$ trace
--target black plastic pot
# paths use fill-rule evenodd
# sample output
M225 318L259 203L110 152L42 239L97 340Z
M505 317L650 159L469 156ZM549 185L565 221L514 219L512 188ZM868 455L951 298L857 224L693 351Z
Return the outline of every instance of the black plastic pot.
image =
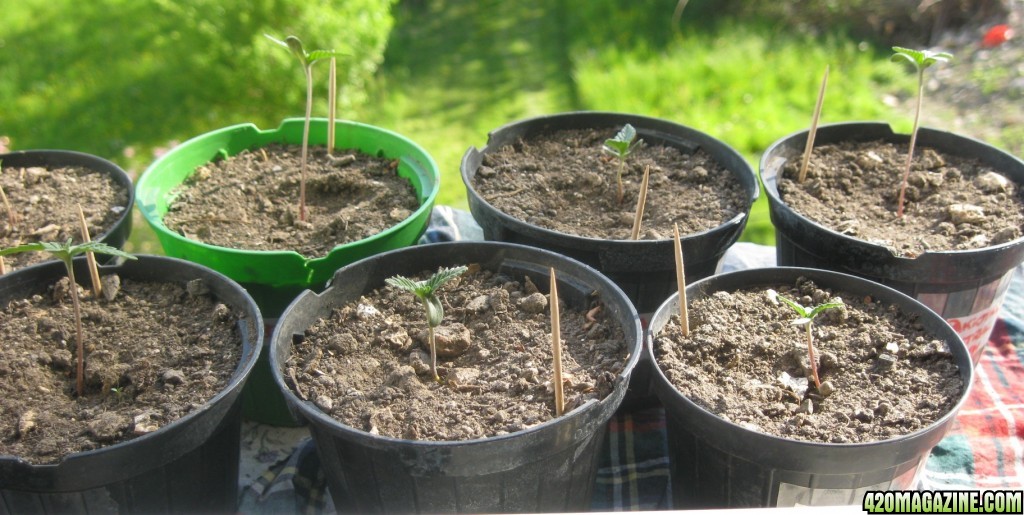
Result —
M885 247L848 236L824 227L791 209L779 195L777 183L778 175L787 161L801 158L808 131L801 131L776 141L763 155L760 164L760 173L769 201L771 218L776 230L777 261L779 265L829 269L864 277L894 288L915 298L943 316L960 334L971 351L973 361L977 364L996 319L1014 268L1024 260L1024 238L978 250L926 252L915 258L897 257ZM944 131L922 128L918 134L917 148L930 147L944 154L976 159L1000 172L1019 186L1024 188L1024 161L996 148L976 140ZM909 135L896 134L886 123L855 122L820 126L814 141L816 145L853 141L881 140L902 144L908 143Z
M911 489L931 450L946 433L967 396L973 377L973 369L967 349L957 333L939 316L917 301L893 289L853 276L830 271L783 267L744 270L715 276L687 286L687 296L691 301L717 292L794 283L800 275L812 279L817 285L858 295L869 295L884 303L897 305L903 312L917 314L919 322L936 338L946 341L958 366L965 389L953 410L927 428L902 437L862 444L827 444L781 438L754 431L724 420L688 399L676 390L658 367L654 367L653 387L665 407L674 504L676 508L735 507L860 504L864 493L870 490ZM679 296L675 295L662 305L651 320L648 335L651 344L673 314L678 314ZM649 358L653 360L653 346L648 344Z
M160 282L185 282L200 277L219 300L244 313L239 329L243 339L242 358L227 386L215 397L186 416L151 433L107 447L70 455L57 464L32 465L14 456L0 456L0 514L74 513L230 513L236 510L238 487L242 388L259 354L263 338L263 320L250 296L233 281L205 267L177 259L157 256L139 256L139 260L101 267L101 274L118 273L124 278ZM65 274L63 264L55 261L32 266L0 277L0 303L44 292L47 286ZM82 258L75 261L77 277L87 286L89 276Z
M627 298L613 283L585 265L548 251L516 245L488 242L458 242L416 246L373 256L338 270L330 287L320 295L306 291L283 314L273 334L271 361L274 378L297 415L307 419L338 511L368 512L523 512L588 510L606 424L622 400L630 374L639 357L642 334L639 317ZM358 299L362 294L385 285L384 279L395 274L411 275L426 270L478 262L483 269L499 271L515 277L527 275L538 285L546 284L549 266L557 269L560 296L568 305L582 307L595 290L613 319L623 327L630 355L611 395L599 402L590 402L557 419L523 431L497 437L460 442L436 442L405 440L373 435L338 422L294 394L285 384L282 370L290 354L292 345L316 319L328 316L332 309Z
M118 207L123 208L114 224L106 231L100 234L91 235L92 239L120 249L128 239L132 226L132 210L135 200L135 192L131 179L125 171L117 165L105 159L89 154L64 150L27 150L0 154L0 162L5 167L43 167L49 169L74 166L92 170L109 175L120 188L124 189L127 195L127 205ZM97 255L97 259L103 262L110 260L109 256Z
M556 232L512 217L489 204L474 188L474 179L485 155L520 139L559 130L594 128L620 128L627 122L635 127L639 137L649 144L676 147L686 154L702 149L732 173L745 190L749 201L746 210L719 226L702 232L686 235L682 239L688 281L695 281L713 274L726 250L736 241L746 224L750 207L759 195L757 180L751 168L739 153L720 140L688 127L664 120L630 114L603 112L571 112L522 120L500 127L489 134L487 145L481 150L471 147L464 156L461 165L462 178L466 187L470 210L483 229L485 239L525 244L547 249L574 258L595 268L613 280L627 295L641 313L652 313L676 288L672 240L603 240Z

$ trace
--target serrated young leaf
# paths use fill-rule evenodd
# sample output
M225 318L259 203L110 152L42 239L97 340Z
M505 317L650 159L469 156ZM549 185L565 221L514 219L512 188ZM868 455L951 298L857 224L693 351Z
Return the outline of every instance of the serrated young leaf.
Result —
M28 244L24 244L4 249L0 249L0 256L3 256L35 251L51 251L47 249L44 243L30 243Z
M814 307L808 315L805 315L812 319L820 313L824 311L829 309L840 308L845 305L842 300L837 298L837 299Z
M385 279L386 283L393 286L407 291L411 293L417 294L419 283L405 277L398 275Z
M469 267L463 266L439 269L436 273L426 280L426 284L432 293L449 281L461 275L467 271Z
M343 55L343 54L333 50L313 50L306 55L306 63L311 64L317 61Z
M919 70L926 68L940 61L947 61L953 58L953 54L946 52L936 52L928 50L918 50L895 46L892 48L895 53L890 57L893 62L905 60L911 63Z
M793 309L801 317L808 317L808 312L806 308L800 304L780 294L776 294L776 297L781 300Z

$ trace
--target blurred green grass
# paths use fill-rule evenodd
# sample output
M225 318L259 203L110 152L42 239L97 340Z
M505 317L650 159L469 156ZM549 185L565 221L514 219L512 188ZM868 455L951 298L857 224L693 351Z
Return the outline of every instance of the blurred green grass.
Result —
M755 169L759 155L773 140L808 126L822 70L829 63L833 72L822 120L877 119L908 129L910 113L894 112L881 101L884 94L908 95L913 78L887 60L888 49L857 40L838 29L807 35L789 24L755 16L732 17L713 0L692 0L678 25L670 21L676 0L590 1L550 0L404 0L390 10L394 20L379 69L351 93L341 115L401 132L429 150L443 171L438 203L466 208L465 191L459 173L460 158L470 146L483 146L489 130L519 118L572 110L612 110L666 118L719 137L745 155ZM71 148L104 155L138 174L168 144L226 124L253 121L262 127L276 125L276 120L301 113L301 74L288 68L285 53L263 54L262 32L302 34L302 20L311 21L319 39L306 39L308 45L326 47L337 7L302 3L299 19L276 26L279 2L187 0L193 14L167 0L102 0L121 8L107 21L100 7L82 7L90 16L71 16L42 0L29 0L4 7L8 22L33 26L46 19L48 32L32 45L15 45L14 35L0 36L0 69L6 70L0 77L0 135L10 136L13 148ZM744 240L773 244L773 234L763 199L754 209ZM129 251L160 253L152 231L137 216ZM252 48L236 63L224 45L237 41ZM214 16L217 12L246 22L228 31ZM376 30L390 27L390 20L351 18ZM168 12L190 22L183 28L165 27ZM209 76L189 72L192 68L216 71ZM139 34L159 34L158 41L145 41ZM115 59L123 49L138 57ZM71 82L58 64L70 65ZM374 6L390 4L390 0L371 0ZM372 40L372 29L359 34ZM377 66L371 55L365 67ZM318 72L326 83L326 66Z

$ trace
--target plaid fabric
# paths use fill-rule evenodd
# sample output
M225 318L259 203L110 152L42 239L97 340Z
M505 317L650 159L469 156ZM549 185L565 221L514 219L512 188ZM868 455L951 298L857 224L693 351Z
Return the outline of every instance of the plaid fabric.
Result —
M1000 317L991 335L989 344L977 368L977 380L951 431L933 451L921 475L920 488L934 489L997 488L1024 489L1024 318L1024 274L1019 266L1010 286ZM664 411L656 405L620 410L608 424L590 508L596 511L657 510L672 508ZM243 485L239 506L240 513L335 513L314 446L307 436L287 458L272 465L251 484ZM450 241L460 239L483 239L479 229L466 212L443 207L435 208L431 223L421 242ZM774 265L774 252L765 247L740 243L726 253L723 270Z
M659 406L627 412L618 411L608 424L593 495L591 509L595 511L621 511L662 510L671 508L671 492L664 411Z
M968 488L997 489L1024 489L1024 388L1024 327L1010 315L997 322L981 360L976 368L976 380L966 403L958 414L954 427L933 451L926 465L921 484L921 488L956 489ZM1004 308L1016 306L1008 303ZM1015 283L1020 284L1019 276Z

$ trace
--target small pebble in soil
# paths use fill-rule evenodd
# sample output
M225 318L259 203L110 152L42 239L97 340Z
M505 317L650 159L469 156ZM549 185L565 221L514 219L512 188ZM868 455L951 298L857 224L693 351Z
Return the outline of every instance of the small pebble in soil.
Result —
M985 222L985 215L984 211L981 207L969 204L961 204L953 204L948 207L947 211L951 221L955 224L979 224Z
M804 399L801 403L799 408L797 411L798 414L814 414L814 405L811 399Z
M897 359L892 355L883 353L878 356L877 366L880 371L885 372L891 370L895 366Z
M325 395L321 395L316 398L315 403L317 407L324 411L328 412L333 409L333 400L329 397Z
M461 323L453 323L449 325L442 325L434 329L436 353L439 358L446 359L451 359L462 355L471 347L472 343L470 330ZM425 330L417 334L417 339L425 349L429 349L429 340L427 331Z
M978 188L990 194L995 193L1006 192L1010 185L1010 181L1004 176L995 172L988 172L977 177L974 182Z
M164 383L170 385L182 385L185 381L185 377L182 371L176 369L172 369L164 372L161 377Z
M199 296L209 294L210 290L203 279L199 278L188 281L186 284L186 290L191 297Z
M819 394L824 398L829 397L835 391L835 387L831 381L825 381L821 383L821 384L818 390Z
M111 302L116 299L117 296L121 289L121 283L120 276L116 274L110 274L101 277L100 284L101 282L101 294L106 301Z
M17 430L17 434L19 437L23 437L35 427L36 412L33 410L28 410L19 417Z
M548 300L545 295L539 293L534 293L520 299L517 304L519 308L528 313L535 314L544 312L548 307Z
M470 301L465 304L465 310L476 313L482 312L488 308L489 302L489 297L486 295L480 295L470 300Z

